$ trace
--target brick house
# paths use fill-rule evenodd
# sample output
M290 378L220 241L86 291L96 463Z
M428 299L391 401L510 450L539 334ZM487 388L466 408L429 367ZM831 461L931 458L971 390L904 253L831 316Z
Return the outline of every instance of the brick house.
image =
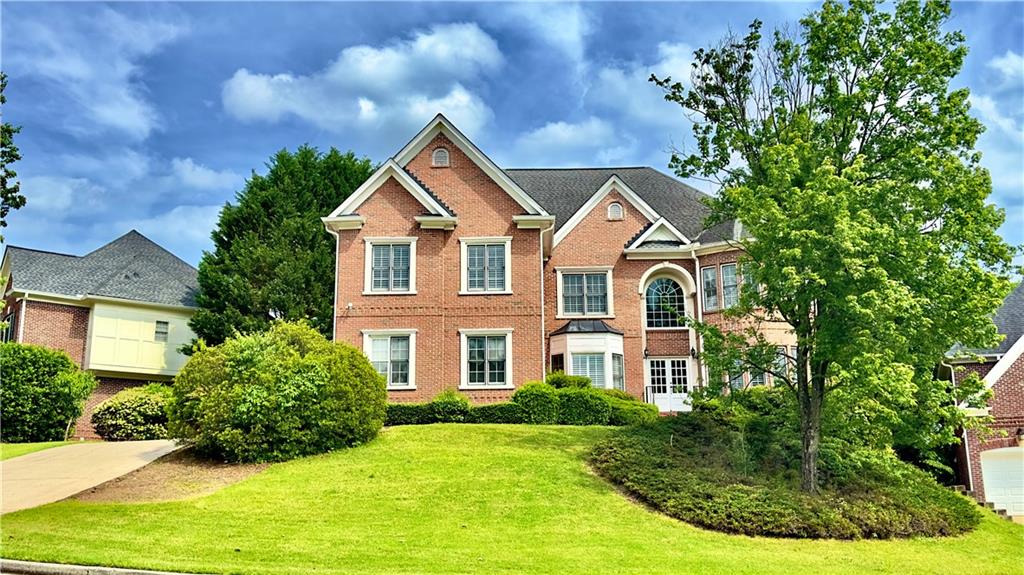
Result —
M97 438L89 420L96 405L126 387L152 382L169 382L188 359L177 350L195 337L187 324L195 308L195 294L198 288L197 270L139 233L134 230L82 257L7 245L0 266L0 285L4 286L3 308L0 317L5 324L0 340L40 345L65 351L81 368L93 371L99 381L75 427L74 437Z
M457 389L475 402L506 400L525 381L542 379L549 370L590 376L595 386L624 390L667 411L687 410L689 391L704 384L708 376L698 360L702 342L666 305L707 322L725 322L721 311L736 303L743 279L736 242L743 228L732 221L704 229L707 210L700 192L651 168L501 169L444 117L439 115L324 220L337 245L334 338L360 346L387 380L390 401L426 401L445 389ZM786 324L767 325L765 334L783 350L796 343ZM738 373L730 375L733 385L765 384L765 374Z
M1006 298L993 319L1000 333L1005 336L997 347L989 349L953 349L939 371L939 376L955 384L969 372L977 373L994 395L986 409L971 411L970 415L991 417L988 434L973 430L964 431L957 455L959 481L980 501L992 503L1012 516L1024 520L1024 282Z

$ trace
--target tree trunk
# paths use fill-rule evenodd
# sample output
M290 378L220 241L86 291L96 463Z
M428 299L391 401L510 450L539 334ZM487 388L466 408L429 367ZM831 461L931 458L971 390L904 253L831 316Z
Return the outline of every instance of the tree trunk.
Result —
M821 437L821 416L825 385L825 371L827 367L823 362L811 363L806 350L799 345L797 355L797 389L800 411L801 436L801 490L806 493L817 494L819 490L818 477L818 461Z

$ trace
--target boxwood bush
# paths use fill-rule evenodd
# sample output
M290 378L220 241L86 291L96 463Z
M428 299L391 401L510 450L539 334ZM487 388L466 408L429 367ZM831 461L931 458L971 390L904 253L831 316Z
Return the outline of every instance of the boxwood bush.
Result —
M447 389L438 394L429 404L432 417L432 422L445 423L456 423L465 421L470 409L470 405L466 397L451 389Z
M568 375L562 371L557 371L547 374L544 382L557 389L570 388L591 388L591 380L588 376Z
M433 419L434 415L430 403L389 403L386 408L385 426L408 425L417 425L434 423Z
M610 410L609 397L589 387L585 388L570 387L557 390L558 404L558 423L566 425L605 425L609 423Z
M221 345L198 349L176 377L168 410L170 436L193 443L198 453L230 461L253 462L278 461L364 443L374 438L384 422L386 406L385 381L359 350L347 344L330 342L305 323L276 322L268 331L230 338Z
M659 416L659 410L655 405L641 402L631 397L629 400L606 394L604 398L610 409L608 421L608 425L619 426L628 426L654 422Z
M595 447L590 460L600 474L624 488L630 495L668 515L705 528L734 533L780 537L853 539L956 535L972 530L981 519L975 503L939 485L926 473L899 460L892 454L832 442L822 449L822 476L826 478L819 495L811 496L799 491L799 453L759 450L742 434L746 425L715 414L699 412L659 418L651 424L625 428ZM762 431L773 436L771 428Z
M467 422L472 423L517 424L524 423L525 418L525 414L522 408L519 404L511 402L502 402L498 403L486 404L471 407Z
M162 439L167 437L167 405L171 397L171 387L160 383L153 383L148 385L124 389L97 406L92 415L91 421L97 433L104 439L110 441L121 441Z
M67 353L35 345L8 342L0 345L0 402L3 420L0 429L0 441L11 443L57 441L64 439L74 422L82 413L84 402L97 384L92 374L79 370Z
M538 382L528 382L514 392L512 401L522 408L524 416L524 423L535 424L557 424L559 420L559 399L555 388L548 384L537 381Z

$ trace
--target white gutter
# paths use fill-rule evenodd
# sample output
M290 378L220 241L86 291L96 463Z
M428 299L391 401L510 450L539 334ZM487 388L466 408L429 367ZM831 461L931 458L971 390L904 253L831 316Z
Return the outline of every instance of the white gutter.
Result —
M25 322L26 302L28 295L27 291L23 296L21 302L21 311L18 318L18 328L17 343L23 343L24 328Z

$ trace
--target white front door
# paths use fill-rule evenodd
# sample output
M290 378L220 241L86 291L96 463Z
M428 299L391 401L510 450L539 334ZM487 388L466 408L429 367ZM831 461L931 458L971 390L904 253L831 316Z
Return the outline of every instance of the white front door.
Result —
M656 405L661 412L676 412L687 411L691 410L689 395L690 390L689 373L689 358L652 358L646 360L646 372L645 401Z

